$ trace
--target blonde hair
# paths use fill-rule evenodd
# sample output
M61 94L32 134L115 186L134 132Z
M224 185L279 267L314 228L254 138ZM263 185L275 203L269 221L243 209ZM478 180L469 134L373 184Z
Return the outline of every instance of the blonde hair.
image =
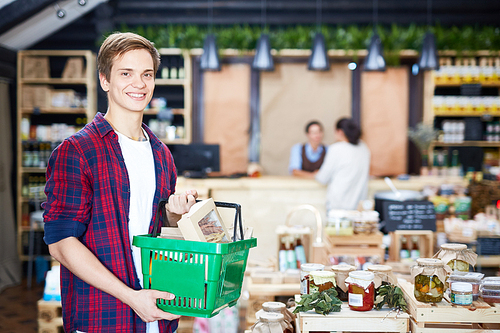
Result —
M121 56L125 53L132 50L143 49L150 53L153 61L155 75L160 65L160 57L159 53L152 42L141 36L134 33L127 32L125 33L117 32L108 36L102 44L97 57L97 65L99 73L103 74L107 80L109 80L112 66L115 58Z

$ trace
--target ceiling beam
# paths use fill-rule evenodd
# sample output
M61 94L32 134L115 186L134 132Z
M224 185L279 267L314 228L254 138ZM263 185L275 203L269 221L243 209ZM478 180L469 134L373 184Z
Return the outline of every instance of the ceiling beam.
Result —
M86 5L80 6L76 0L69 1L58 1L59 7L65 11L66 15L62 18L58 18L56 14L56 10L53 6L49 6L1 35L0 36L0 45L10 49L17 50L26 49L37 43L80 17L93 9L100 4L108 0L87 0Z
M5 31L9 29L21 21L29 17L51 4L52 4L58 0L16 0L8 4L1 8L0 13L0 31Z

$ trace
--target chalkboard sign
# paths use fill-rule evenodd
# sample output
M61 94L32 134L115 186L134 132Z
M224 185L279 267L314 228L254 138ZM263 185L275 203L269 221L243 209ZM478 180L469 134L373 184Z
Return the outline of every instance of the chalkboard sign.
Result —
M433 203L426 201L406 201L402 202L394 201L385 201L383 204L385 223L385 230L388 232L398 230L429 230L436 231L436 220L434 207Z

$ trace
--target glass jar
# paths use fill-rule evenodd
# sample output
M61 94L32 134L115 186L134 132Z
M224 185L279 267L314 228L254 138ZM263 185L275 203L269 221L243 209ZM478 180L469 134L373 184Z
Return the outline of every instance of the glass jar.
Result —
M472 304L473 298L472 288L472 284L471 283L461 282L456 282L452 284L450 294L450 298L452 303L459 305L468 305Z
M337 290L338 298L342 301L348 301L348 285L346 285L345 281L351 271L355 271L357 269L353 265L342 264L338 265L331 266L331 270L335 273L336 285L335 289Z
M279 313L273 313L264 312L260 316L256 323L251 327L251 333L293 333L287 327L286 323L285 323L283 314Z
M335 273L330 271L310 271L309 286L309 293L320 292L327 290L331 288L334 288L336 284L335 279Z
M438 251L434 257L441 259L454 271L458 271L469 272L469 265L475 266L477 257L476 253L469 249L467 249L467 245L463 244L453 243L446 243L441 245L441 249Z
M294 333L295 329L295 323L296 315L291 312L287 309L285 304L281 302L263 302L261 310L257 311L256 318L260 318L264 313L281 313L284 317L284 321L288 330Z
M416 260L417 265L411 267L411 275L414 280L414 294L416 299L421 302L432 303L437 303L442 301L444 290L444 282L446 278L448 269L444 268L447 267L441 259L424 258L420 258Z
M345 210L330 210L328 213L327 225L325 228L325 234L332 236L348 236L353 234L353 228L352 221L349 217L349 212Z
M397 282L394 276L392 271L392 267L387 265L371 265L367 267L367 270L373 272L374 274L374 285L377 290L380 286L387 285L395 284Z
M375 289L374 286L374 276L373 272L365 271L353 271L349 273L349 277L345 280L349 284L348 293L348 304L351 310L360 311L368 311L372 309L374 304Z
M320 264L311 263L301 264L300 279L300 293L303 294L309 294L310 272L317 271L323 271L324 267L324 265Z

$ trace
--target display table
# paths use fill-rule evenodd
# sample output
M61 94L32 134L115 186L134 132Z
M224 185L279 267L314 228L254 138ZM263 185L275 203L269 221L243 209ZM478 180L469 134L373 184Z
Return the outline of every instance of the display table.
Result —
M366 311L351 311L345 301L340 312L331 313L325 316L312 311L306 312L299 312L297 315L297 322L298 332L307 333L312 331L319 332L345 331L350 332L396 332L405 333L409 331L409 315L403 312L398 315L393 311L391 312L388 308L384 308L380 311L376 310Z

